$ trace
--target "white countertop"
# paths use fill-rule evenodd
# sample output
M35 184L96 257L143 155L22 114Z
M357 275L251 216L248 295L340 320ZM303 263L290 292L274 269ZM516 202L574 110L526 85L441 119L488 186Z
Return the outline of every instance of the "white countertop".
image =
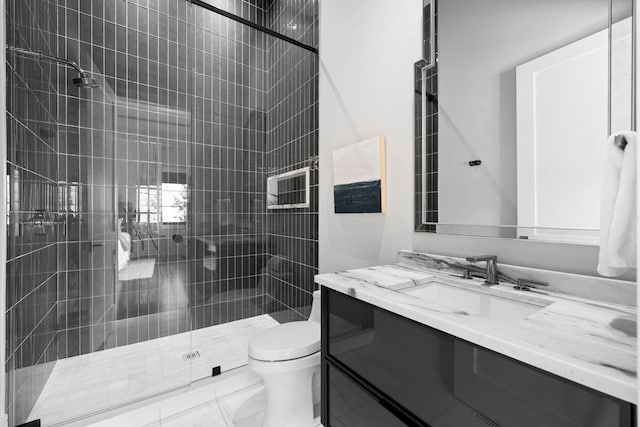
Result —
M453 285L478 286L478 290L487 292L481 280L465 281L453 279L447 273L416 266L395 264L316 275L315 281L319 284L392 312L559 376L631 403L636 404L636 349L637 339L609 326L610 321L621 315L632 315L635 319L636 307L604 303L558 294L543 295L514 290L509 284L492 286L488 292L522 301L545 300L548 305L528 317L509 323L461 312L454 307L437 303L397 291L421 285L435 276L449 280Z

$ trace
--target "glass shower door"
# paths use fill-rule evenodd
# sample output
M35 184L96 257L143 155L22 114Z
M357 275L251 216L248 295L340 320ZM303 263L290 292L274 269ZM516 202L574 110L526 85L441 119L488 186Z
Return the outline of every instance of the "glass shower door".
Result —
M190 29L186 24L193 8L188 1L160 2L154 10L142 2L126 3L126 34L116 36L114 92L115 132L116 221L120 252L118 258L114 319L110 326L117 346L128 346L129 364L135 364L138 394L129 397L128 401L189 385L192 359L188 292L192 277L189 258L188 237L190 233L190 188L192 121L190 82L190 59L185 55ZM108 0L116 10L116 18L123 2Z
M190 240L192 279L189 295L192 331L192 348L201 356L192 365L192 382L210 376L217 367L223 373L247 364L248 342L254 333L276 323L273 319L265 319L262 271L267 250L264 230L266 177L260 172L263 165L266 115L264 85L266 36L261 32L200 6L194 6L189 25L194 30L190 35L188 55L192 59L193 127L191 174ZM267 16L261 6L230 2L222 7L235 14L245 14L257 22Z
M8 284L9 357L7 366L12 424L39 418L50 426L191 384L190 316L187 296L192 273L189 262L189 193L192 125L189 80L190 67L186 52L190 3L183 1L161 2L153 11L146 2L115 0L47 3L48 13L36 13L32 3L9 0L9 40L27 54L9 53L10 128L8 153L11 196L9 233ZM97 84L80 87L73 83L79 72L68 65L70 60L80 65ZM27 52L43 52L64 61L47 60ZM33 34L57 36L46 39L33 38Z
M311 264L302 253L302 239L284 238L289 233L300 233L311 228L307 213L284 217L292 211L285 209L283 215L267 214L266 181L268 176L307 166L312 155L308 141L312 141L315 57L313 53L254 27L217 13L198 2L193 7L189 25L193 30L189 35L188 57L192 66L192 138L190 186L189 241L192 274L189 295L192 347L201 356L192 363L192 380L196 381L212 374L212 369L218 367L224 372L246 365L248 360L248 343L253 335L279 323L276 319L291 320L288 308L281 301L293 307L310 305L311 293L305 298L292 284L299 286L305 276L303 264ZM229 2L218 6L226 11L260 26L273 28L297 39L310 39L315 19L313 13L302 13L302 4L290 7L278 2ZM267 231L267 218L271 218L271 229Z

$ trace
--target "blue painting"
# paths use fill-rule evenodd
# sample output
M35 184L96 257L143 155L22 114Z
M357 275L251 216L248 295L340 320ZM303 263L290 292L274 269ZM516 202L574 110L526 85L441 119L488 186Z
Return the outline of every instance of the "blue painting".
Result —
M385 171L384 138L380 136L335 150L333 154L333 176L335 213L382 213L386 212L385 187Z

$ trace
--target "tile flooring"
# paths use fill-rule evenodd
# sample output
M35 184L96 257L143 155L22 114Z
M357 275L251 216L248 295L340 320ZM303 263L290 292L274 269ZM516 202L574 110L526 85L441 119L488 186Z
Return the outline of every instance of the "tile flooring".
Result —
M254 334L279 323L267 314L246 319L153 340L61 360L57 362L43 390L30 415L29 420L40 418L44 426L51 426L161 393L187 386L193 381L211 376L212 367L220 365L223 373L246 364L247 360L248 341ZM200 357L189 362L182 357L189 351L198 351Z
M265 390L262 384L219 398L214 401L195 407L190 408L167 417L162 417L156 422L144 426L146 427L181 427L185 426L202 427L261 427L265 406ZM313 426L322 427L318 417Z
M260 427L265 407L265 390L259 376L250 371L248 367L243 367L231 373L222 375L219 380L199 385L195 383L192 390L133 410L124 412L88 425L95 427L174 427L186 426L195 427ZM321 427L319 417L313 425Z

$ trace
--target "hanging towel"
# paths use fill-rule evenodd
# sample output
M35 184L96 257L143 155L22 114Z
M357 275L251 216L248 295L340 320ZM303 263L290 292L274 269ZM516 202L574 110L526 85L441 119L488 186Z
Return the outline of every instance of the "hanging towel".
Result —
M637 232L636 215L636 171L637 139L636 132L620 132L611 136L607 142L605 149L605 159L601 203L601 210L600 247L598 271L601 275L611 277L621 275L629 269L636 267L636 236ZM626 140L626 146L615 143L618 136L618 142L622 141L621 136Z

